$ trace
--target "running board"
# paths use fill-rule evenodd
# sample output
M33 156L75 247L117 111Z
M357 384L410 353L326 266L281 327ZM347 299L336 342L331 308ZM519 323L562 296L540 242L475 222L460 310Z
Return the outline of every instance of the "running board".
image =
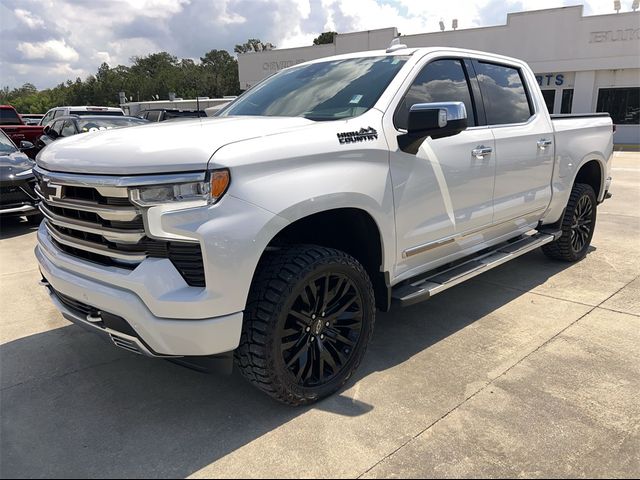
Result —
M434 295L520 256L557 239L563 232L537 232L531 235L525 235L515 241L498 246L495 250L476 256L465 262L448 269L395 288L392 292L392 301L403 306L408 306L428 299Z

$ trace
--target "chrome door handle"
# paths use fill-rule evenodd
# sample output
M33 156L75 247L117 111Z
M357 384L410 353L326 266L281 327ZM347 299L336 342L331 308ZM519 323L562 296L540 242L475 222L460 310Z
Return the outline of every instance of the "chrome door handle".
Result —
M538 149L539 148L543 150L547 147L551 145L552 145L552 141L548 139L542 139L537 142Z
M492 153L492 148L490 147L479 146L471 151L472 155L473 156L474 156L478 159L483 159L485 155L490 155L488 154Z

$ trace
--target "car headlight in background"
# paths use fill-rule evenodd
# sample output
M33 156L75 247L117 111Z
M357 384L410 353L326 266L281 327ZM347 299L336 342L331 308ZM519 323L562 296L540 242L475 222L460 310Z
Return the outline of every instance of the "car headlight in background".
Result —
M214 204L219 201L226 192L230 183L230 172L226 169L208 171L207 177L202 181L173 184L137 187L130 190L130 197L133 203L143 207L150 207L159 205L174 204L178 208L186 208Z

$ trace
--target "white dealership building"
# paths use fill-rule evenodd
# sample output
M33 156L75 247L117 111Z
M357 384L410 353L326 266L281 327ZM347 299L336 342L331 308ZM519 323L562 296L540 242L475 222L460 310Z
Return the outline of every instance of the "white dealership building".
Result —
M618 127L614 139L617 144L640 145L640 12L613 13L604 15L583 16L583 6L568 7L508 14L506 25L407 35L401 35L401 42L411 47L444 46L467 48L498 53L523 59L528 62L536 74L550 112L555 113L583 113L608 110ZM396 27L377 30L350 33L337 35L331 44L239 54L239 76L241 89L246 89L278 70L306 61L338 54L387 48L398 33Z

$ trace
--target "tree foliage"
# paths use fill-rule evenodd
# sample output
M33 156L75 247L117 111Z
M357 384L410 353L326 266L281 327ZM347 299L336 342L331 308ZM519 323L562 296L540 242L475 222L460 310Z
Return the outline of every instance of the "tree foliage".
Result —
M220 97L240 94L237 59L225 50L211 50L202 56L199 62L189 59L180 59L166 52L153 53L146 56L132 57L130 66L120 65L111 68L107 63L101 64L96 73L84 79L68 80L52 88L38 91L32 83L26 83L20 87L12 89L6 86L0 89L0 104L11 104L21 113L43 113L53 107L65 105L90 105L117 106L119 102L119 92L124 91L128 100L139 101L153 100L157 94L162 99L167 99L170 92L174 92L178 97L191 98L198 96ZM267 46L258 40L250 39L245 45L255 41Z
M331 31L327 31L329 32L324 32L322 33L317 37L313 40L313 44L316 45L329 44L333 43L334 39L334 38L337 34L337 32Z
M250 52L258 52L267 50L271 50L276 48L276 46L268 42L264 43L259 39L249 39L248 41L242 44L236 44L234 50L235 54L240 54Z

